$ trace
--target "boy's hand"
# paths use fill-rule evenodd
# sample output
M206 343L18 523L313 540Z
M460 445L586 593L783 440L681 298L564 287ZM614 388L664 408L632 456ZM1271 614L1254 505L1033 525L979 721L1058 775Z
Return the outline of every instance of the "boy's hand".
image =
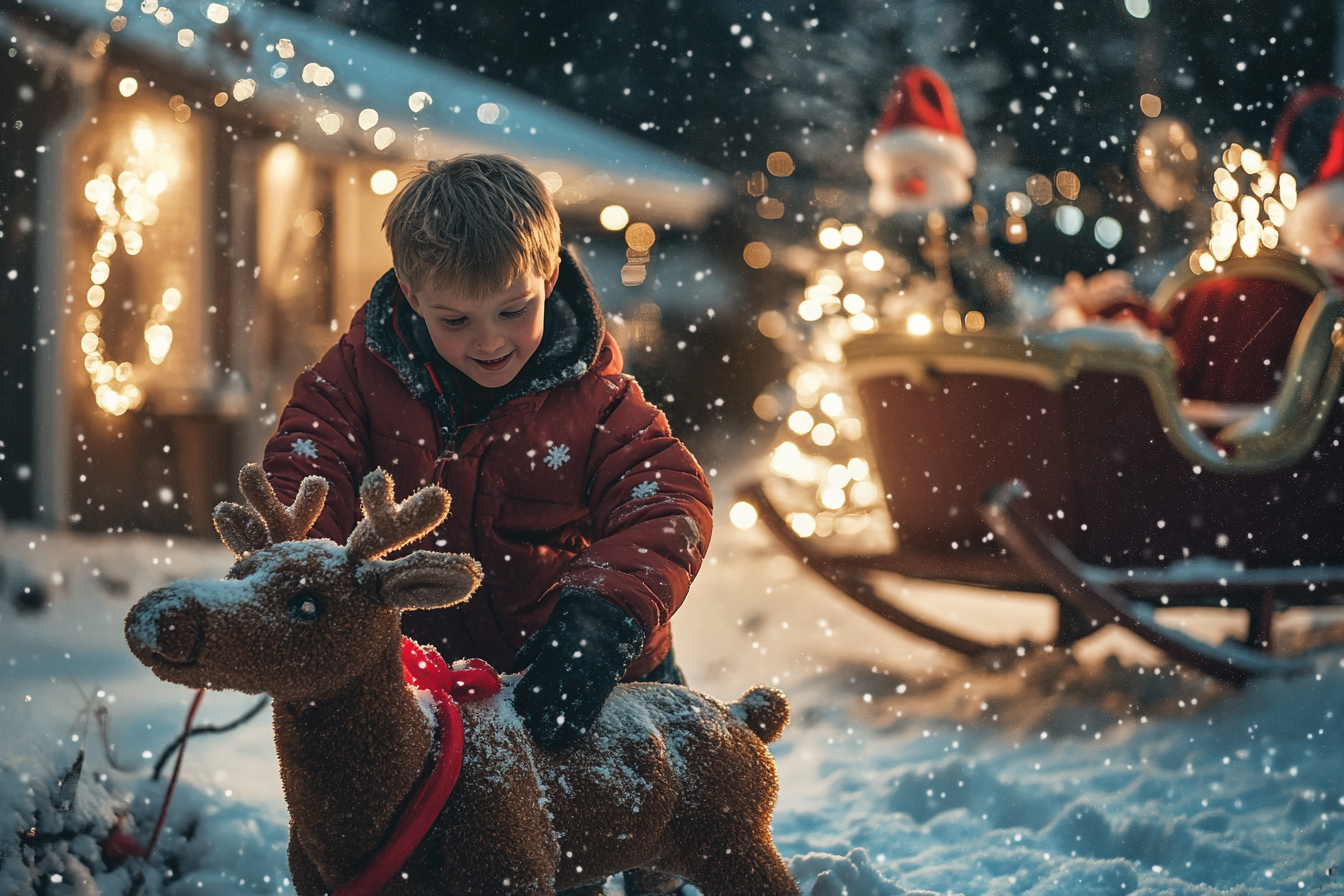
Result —
M568 590L562 594L547 624L524 643L514 658L514 671L529 667L514 693L514 707L531 735L542 747L557 748L567 745L592 727L612 689L644 647L645 636L637 623L618 608L589 593Z

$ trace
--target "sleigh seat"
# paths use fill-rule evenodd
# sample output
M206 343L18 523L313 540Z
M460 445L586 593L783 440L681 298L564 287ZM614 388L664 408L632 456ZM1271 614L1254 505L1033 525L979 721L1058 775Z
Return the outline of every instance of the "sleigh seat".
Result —
M1252 315L1237 316L1244 303L1215 279L1182 278L1161 298L1175 337L1102 327L1029 335L992 332L917 336L886 329L856 337L845 348L846 369L861 407L873 461L899 541L895 551L882 556L830 556L790 531L758 486L746 489L767 524L795 553L851 596L902 626L965 653L983 648L883 600L865 579L870 571L1055 595L1061 606L1056 643L1067 645L1109 622L1119 622L1183 661L1237 681L1270 667L1265 656L1211 648L1158 627L1145 606L1221 606L1245 608L1251 615L1247 644L1268 650L1273 613L1282 606L1329 603L1344 590L1344 448L1344 409L1339 396L1344 357L1344 306L1326 277L1312 267L1278 256L1228 263L1223 271L1270 280L1284 301L1266 314L1271 321L1297 315L1279 368L1276 351L1256 349L1271 374L1240 375L1236 352L1195 352L1188 346L1242 344ZM1231 371L1237 388L1216 390L1211 379L1189 372L1198 364Z

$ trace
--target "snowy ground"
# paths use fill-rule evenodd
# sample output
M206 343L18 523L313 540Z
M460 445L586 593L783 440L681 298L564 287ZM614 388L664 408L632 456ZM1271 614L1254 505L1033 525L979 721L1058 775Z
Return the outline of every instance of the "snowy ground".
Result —
M729 700L754 683L777 683L790 697L794 721L773 748L782 782L774 836L805 894L864 896L922 890L957 893L1073 894L1344 891L1344 762L1336 745L1344 735L1344 650L1319 652L1310 671L1292 678L1260 681L1237 693L1159 666L1161 658L1117 633L1102 633L1081 649L1079 661L1045 651L970 665L876 621L783 556L760 530L735 531L724 514L707 565L676 622L678 658L694 686ZM51 536L13 525L0 536L0 555L47 584L51 604L44 612L20 612L7 600L0 609L0 887L8 893L141 893L290 893L285 865L286 819L266 713L233 733L193 739L160 853L172 860L107 868L96 846L118 812L131 811L140 840L146 839L165 785L147 780L149 767L181 726L190 693L158 681L132 658L122 640L122 618L135 598L172 578L221 575L231 559L218 545L153 537ZM1049 632L1051 611L1046 601L905 583L906 596L968 631L1008 643ZM225 722L247 710L254 698L211 692L197 722ZM89 752L71 812L51 809L58 785L84 744ZM1242 621L1222 614L1189 615L1185 621L1208 637L1233 632ZM1299 613L1285 628L1302 640L1330 619ZM124 772L113 770L99 728L97 708L106 707L107 740Z

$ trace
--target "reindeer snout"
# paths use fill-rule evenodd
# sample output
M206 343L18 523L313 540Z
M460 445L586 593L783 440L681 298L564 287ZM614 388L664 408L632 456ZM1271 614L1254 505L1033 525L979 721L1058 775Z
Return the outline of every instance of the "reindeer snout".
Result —
M203 635L203 624L199 607L192 602L176 600L156 592L145 597L132 608L126 619L126 635L128 644L135 656L147 664L155 658L178 664L187 664L196 660Z

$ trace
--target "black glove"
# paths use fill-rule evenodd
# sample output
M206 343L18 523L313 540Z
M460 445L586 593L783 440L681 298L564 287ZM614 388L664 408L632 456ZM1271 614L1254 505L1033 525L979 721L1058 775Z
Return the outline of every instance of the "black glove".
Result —
M645 635L636 621L616 607L585 591L563 591L547 624L526 641L514 658L514 672L530 666L514 692L514 707L536 742L552 750L569 744L592 727L612 689L643 650Z

